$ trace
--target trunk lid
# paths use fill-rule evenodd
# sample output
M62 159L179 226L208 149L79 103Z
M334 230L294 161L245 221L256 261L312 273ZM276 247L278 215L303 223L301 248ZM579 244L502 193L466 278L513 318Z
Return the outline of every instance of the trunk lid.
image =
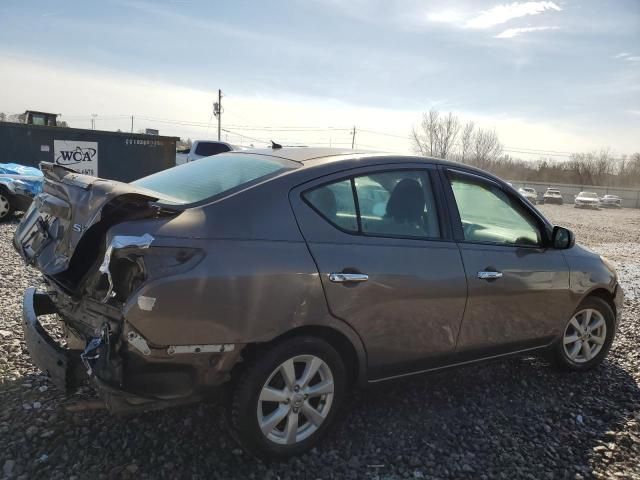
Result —
M159 199L154 193L125 183L84 175L52 163L42 163L41 168L45 178L42 192L37 196L18 227L14 237L14 245L27 264L33 265L49 277L68 273L65 284L74 286L98 257L100 250L104 251L103 240L108 228L119 222L139 218L148 218L166 210L152 203Z

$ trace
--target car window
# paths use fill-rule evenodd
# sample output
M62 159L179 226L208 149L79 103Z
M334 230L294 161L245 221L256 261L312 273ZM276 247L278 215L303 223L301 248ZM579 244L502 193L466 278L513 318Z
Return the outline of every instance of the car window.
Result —
M360 214L362 232L366 234L413 237L434 238L440 238L440 232L433 194L427 171L397 171L374 174L355 178L355 186Z
M463 178L453 177L451 181L451 185L460 216L465 240L477 242L486 242L499 244L531 246L540 245L541 241L540 231L535 222L525 210L498 187L491 184Z
M207 156L215 155L220 153L227 152L231 150L229 146L222 143L212 142L199 142L194 152L196 155Z
M357 233L358 229L357 217L355 203L351 181L349 178L341 181L323 186L304 193L303 196L323 217L334 225L342 229Z
M158 193L162 196L168 196L180 203L186 204L198 202L268 176L298 167L297 163L278 158L260 155L223 153L218 155L207 157L156 173L132 182L132 184Z

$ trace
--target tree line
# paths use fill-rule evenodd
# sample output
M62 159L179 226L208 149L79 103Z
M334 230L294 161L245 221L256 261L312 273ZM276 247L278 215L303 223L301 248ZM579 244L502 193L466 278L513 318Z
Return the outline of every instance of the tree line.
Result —
M609 149L584 153L572 153L567 161L559 161L544 157L534 161L526 161L506 154L495 129L483 129L471 121L463 122L452 112L443 114L433 109L424 114L419 125L413 128L411 135L414 150L421 155L457 161L489 171L505 179L557 183L627 187L640 187L640 153L615 158Z

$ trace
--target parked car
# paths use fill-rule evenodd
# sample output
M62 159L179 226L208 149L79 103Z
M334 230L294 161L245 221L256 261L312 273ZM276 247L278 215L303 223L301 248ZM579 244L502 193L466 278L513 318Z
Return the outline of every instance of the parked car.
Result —
M563 205L563 198L561 193L558 189L552 188L548 188L545 192L543 196L543 204L556 204Z
M622 200L619 196L608 194L600 198L600 206L606 208L622 208Z
M600 205L600 200L596 192L588 192L584 191L575 196L574 205L575 208L588 208L599 209Z
M76 174L53 164L43 164L44 190L17 229L13 242L21 257L43 273L47 289L26 289L23 308L25 342L34 363L62 388L70 392L88 377L114 412L132 412L196 401L223 391L230 429L243 447L257 456L281 458L307 451L331 428L350 390L357 386L527 352L549 355L558 366L580 372L598 366L609 351L624 300L614 268L605 258L575 244L572 231L552 224L502 180L479 169L443 160L367 153L351 150L287 148L223 153L160 172L128 184ZM56 343L41 323L38 316L57 313L66 328L66 348Z
M205 140L194 140L190 148L176 151L176 165L179 165L206 157L238 149L226 142Z
M537 203L537 199L538 195L535 189L530 187L522 187L517 191L525 198L535 205Z
M39 169L14 163L0 163L0 222L7 220L14 211L26 211L29 207L35 194L40 192L43 180L43 176Z

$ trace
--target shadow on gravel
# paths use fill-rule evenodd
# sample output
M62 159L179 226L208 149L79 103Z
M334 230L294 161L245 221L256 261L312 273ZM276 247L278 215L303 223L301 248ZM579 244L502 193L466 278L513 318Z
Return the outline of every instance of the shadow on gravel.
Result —
M104 411L68 412L62 406L70 401L48 385L42 375L31 374L12 382L0 384L0 460L6 468L9 459L12 475L28 474L28 478L279 478L502 478L532 476L536 478L592 478L610 463L638 462L629 449L636 448L626 436L618 437L626 422L640 419L638 408L640 393L635 380L614 363L606 362L597 370L583 374L560 374L535 358L523 358L382 384L357 393L341 425L318 447L308 454L284 463L266 465L244 455L221 427L221 408L211 403L126 417L115 417Z

